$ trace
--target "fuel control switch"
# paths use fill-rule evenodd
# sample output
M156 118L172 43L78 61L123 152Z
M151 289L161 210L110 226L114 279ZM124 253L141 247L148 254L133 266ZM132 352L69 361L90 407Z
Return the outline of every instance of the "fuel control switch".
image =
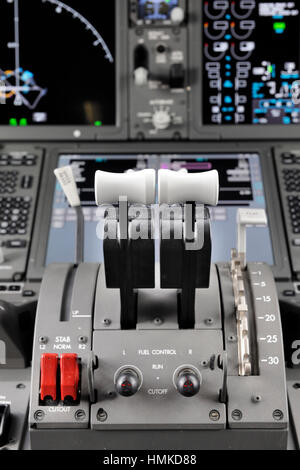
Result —
M116 389L118 393L122 396L127 397L129 397L133 395L139 390L140 384L140 379L137 372L132 369L127 369L119 373L116 379Z
M201 382L199 375L193 370L189 370L185 369L180 372L179 373L176 380L176 387L180 394L186 397L191 397L195 395L199 392L200 388Z

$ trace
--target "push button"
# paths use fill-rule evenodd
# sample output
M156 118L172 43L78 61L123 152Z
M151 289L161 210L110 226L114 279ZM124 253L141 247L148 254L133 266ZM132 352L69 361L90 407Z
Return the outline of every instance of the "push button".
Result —
M35 296L35 292L32 290L26 290L24 291L23 292L23 297L33 297Z
M12 292L20 292L21 290L21 286L19 285L10 285L8 288L9 291Z
M293 164L295 160L295 156L293 154L289 153L284 153L281 155L282 163L285 164Z
M284 291L283 294L283 295L287 297L291 297L295 296L295 291L291 289L290 290L288 289Z
M54 402L57 398L57 378L58 358L58 354L43 354L41 357L41 379L40 396L43 401L46 397L50 397Z
M17 240L10 240L6 242L6 247L9 248L17 249L20 248L26 248L27 244L27 241L25 240L21 240L15 239Z
M76 402L78 394L79 376L79 369L78 358L77 354L62 354L60 358L61 385L61 400L65 400L67 397L71 397Z

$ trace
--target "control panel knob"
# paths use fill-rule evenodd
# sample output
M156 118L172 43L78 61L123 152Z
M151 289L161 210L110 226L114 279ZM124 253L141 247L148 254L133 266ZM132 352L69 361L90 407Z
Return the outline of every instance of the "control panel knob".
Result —
M130 369L131 370L123 370L118 376L116 380L116 389L119 394L125 397L129 397L134 395L138 390L140 386L140 379L138 375L134 370Z
M184 370L179 373L177 377L176 384L178 390L180 394L186 397L191 397L195 395L199 392L201 383L200 379L198 375L195 371L191 370Z
M154 112L152 120L154 128L158 130L164 130L168 128L170 126L171 122L171 117L168 111L163 110L159 110Z
M171 22L176 25L177 25L181 24L184 20L185 14L183 8L179 7L176 7L172 9L171 14Z

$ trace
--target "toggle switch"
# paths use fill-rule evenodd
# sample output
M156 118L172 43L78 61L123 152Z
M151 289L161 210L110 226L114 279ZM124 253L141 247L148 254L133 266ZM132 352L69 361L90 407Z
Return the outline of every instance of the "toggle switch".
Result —
M143 67L138 67L134 72L134 77L135 85L140 86L142 86L147 85L149 73L147 69Z
M175 89L180 89L184 88L185 80L185 71L183 66L184 65L179 63L177 64L172 64L170 70L170 88Z
M60 358L60 365L61 387L61 400L65 401L66 397L71 397L75 402L78 396L79 376L79 369L78 358L77 354L62 354Z
M3 404L1 405L0 406L0 448L4 446L8 443L9 432L10 424L11 413L10 412L10 405L8 404Z
M142 45L138 45L134 52L134 80L136 86L142 86L147 85L149 77L149 54L147 49Z
M46 354L46 353L41 356L41 373L40 396L42 401L47 397L51 397L54 402L57 398L57 378L58 358L58 354Z

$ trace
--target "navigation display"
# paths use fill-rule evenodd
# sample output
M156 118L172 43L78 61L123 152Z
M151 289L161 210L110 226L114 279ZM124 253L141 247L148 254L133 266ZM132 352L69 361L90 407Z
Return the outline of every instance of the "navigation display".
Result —
M115 124L116 119L115 80L115 0L105 1L105 8L101 14L101 3L91 0L68 0L64 2L55 0L0 0L0 125L20 126L35 125L90 125L98 127Z
M300 123L300 101L299 97L300 87L299 75L300 63L300 23L299 2L273 2L267 1L242 0L238 1L203 1L203 120L204 124L260 124L264 125L273 124L287 125Z

